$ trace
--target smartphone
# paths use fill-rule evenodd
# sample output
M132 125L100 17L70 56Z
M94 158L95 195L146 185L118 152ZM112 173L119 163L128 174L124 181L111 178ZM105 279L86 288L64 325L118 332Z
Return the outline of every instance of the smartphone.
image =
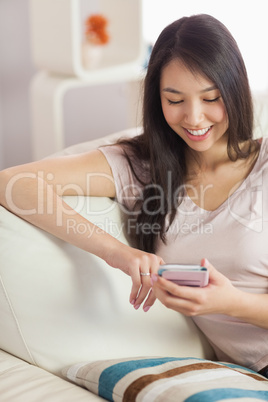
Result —
M182 264L171 263L167 264L161 265L158 271L158 275L175 283L179 285L197 287L203 287L207 286L209 279L209 274L207 268L198 265Z

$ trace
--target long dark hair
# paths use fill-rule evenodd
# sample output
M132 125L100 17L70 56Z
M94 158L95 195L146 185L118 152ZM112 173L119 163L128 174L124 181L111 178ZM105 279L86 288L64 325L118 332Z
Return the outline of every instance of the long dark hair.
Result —
M144 84L143 113L143 123L144 133L130 141L124 141L127 157L135 175L135 164L139 166L141 162L148 166L148 172L150 179L150 185L144 185L143 196L143 201L136 201L140 211L137 217L137 226L138 230L134 233L137 247L148 252L156 252L157 242L160 239L165 242L166 232L175 217L179 201L184 194L184 186L186 174L185 143L167 124L162 111L160 96L160 79L163 68L174 59L178 59L193 72L201 73L217 86L221 94L226 110L228 118L228 152L230 159L247 158L250 152L243 152L239 146L243 141L252 139L253 131L253 113L252 100L245 66L236 42L225 26L212 16L203 14L182 18L169 25L162 31L153 48L149 62ZM143 227L150 227L154 230L141 230ZM146 210L142 207L146 204Z

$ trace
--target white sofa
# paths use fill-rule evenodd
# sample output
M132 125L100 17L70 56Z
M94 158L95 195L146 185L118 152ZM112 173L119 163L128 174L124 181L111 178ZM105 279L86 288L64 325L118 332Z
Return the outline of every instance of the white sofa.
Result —
M191 321L157 303L148 313L137 311L128 303L131 284L130 278L118 270L110 267L102 260L58 239L35 227L0 207L0 397L1 401L23 402L50 401L78 401L99 400L102 399L61 378L63 367L80 361L133 356L181 356L212 357L211 350ZM66 201L82 214L124 242L127 241L122 232L121 212L115 201L107 198L81 197L65 197ZM75 146L63 151L66 154L97 147L101 143L108 143L119 136L115 134L105 139ZM132 135L133 129L121 134ZM72 230L85 230L85 228L73 228Z
M145 313L141 309L137 311L129 303L131 280L119 270L111 268L100 259L58 239L31 225L0 207L0 402L28 402L47 401L60 402L95 401L103 399L63 378L62 371L64 367L83 361L87 361L135 356L190 356L213 359L213 353L207 342L190 320L175 312L167 309L157 302L149 312ZM114 200L104 198L82 197L65 197L66 201L89 219L119 238L122 242L127 242L122 232L122 219L120 209ZM114 140L120 135L116 134L102 139L79 145L63 150L63 154L80 152ZM134 135L133 129L121 134ZM267 120L264 107L259 109ZM76 228L72 230L85 230Z

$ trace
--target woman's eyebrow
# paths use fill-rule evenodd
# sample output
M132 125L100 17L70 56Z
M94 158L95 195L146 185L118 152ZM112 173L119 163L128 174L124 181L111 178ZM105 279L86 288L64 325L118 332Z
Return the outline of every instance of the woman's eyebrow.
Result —
M170 87L168 87L163 89L163 92L167 92L176 94L183 95L184 93L180 91ZM206 88L200 91L200 93L205 93L211 91L216 90L219 88L215 85L212 86L207 88Z
M210 92L208 91L218 90L218 87L215 85L212 86L207 88L201 91L201 93Z
M168 92L178 94L183 94L183 92L181 92L175 89L168 87L166 88L165 89L164 87L163 92Z

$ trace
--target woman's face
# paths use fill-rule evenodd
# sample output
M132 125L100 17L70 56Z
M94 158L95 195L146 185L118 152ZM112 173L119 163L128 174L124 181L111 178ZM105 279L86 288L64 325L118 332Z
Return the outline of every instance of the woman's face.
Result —
M209 80L204 76L200 74L191 72L178 60L173 60L163 69L160 80L160 94L163 113L167 123L192 149L201 152L209 149L226 133L228 126L228 120L224 104L218 88Z

